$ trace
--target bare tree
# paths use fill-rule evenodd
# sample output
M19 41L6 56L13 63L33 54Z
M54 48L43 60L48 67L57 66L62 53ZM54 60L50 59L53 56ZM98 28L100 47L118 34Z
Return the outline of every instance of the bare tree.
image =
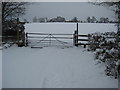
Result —
M2 20L3 22L8 19L13 19L11 18L19 17L21 15L25 14L25 4L26 6L27 2L2 2Z
M25 14L26 4L27 6L28 2L2 2L2 35L5 36L11 35L12 36L16 36L17 34L18 27L19 28L23 27L23 24L19 25L19 24L15 22L19 21L19 16L20 16Z

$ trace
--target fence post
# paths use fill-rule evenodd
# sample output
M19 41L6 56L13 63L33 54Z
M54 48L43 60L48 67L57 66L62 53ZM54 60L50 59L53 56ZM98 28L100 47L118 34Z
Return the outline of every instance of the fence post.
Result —
M77 25L77 31L76 29L77 32L76 33L78 34L78 22Z
M19 46L19 38L20 40L19 33L19 28L17 31L17 43Z
M78 36L77 31L74 31L73 41L74 45L74 46L78 46Z
M26 31L26 46L28 46L28 33Z
M77 22L77 26L76 35L76 45L78 48L78 24Z
M75 36L75 32L74 30L73 39L73 45L75 46L76 39Z
M25 32L23 30L21 38L22 40L23 45L25 46Z

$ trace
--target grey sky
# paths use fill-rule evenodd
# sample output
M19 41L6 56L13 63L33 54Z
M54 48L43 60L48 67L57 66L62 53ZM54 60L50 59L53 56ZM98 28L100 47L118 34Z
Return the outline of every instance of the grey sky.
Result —
M58 16L62 16L66 18L68 20L69 20L74 17L76 16L79 20L87 20L85 19L89 16L96 16L94 17L99 18L103 16L105 17L109 17L109 19L114 19L114 12L107 7L93 5L93 4L85 2L37 2L33 4L32 4L27 8L26 15L22 17L24 18L22 19L26 18L26 19L31 21L32 20L34 16L39 17L44 17L53 18Z

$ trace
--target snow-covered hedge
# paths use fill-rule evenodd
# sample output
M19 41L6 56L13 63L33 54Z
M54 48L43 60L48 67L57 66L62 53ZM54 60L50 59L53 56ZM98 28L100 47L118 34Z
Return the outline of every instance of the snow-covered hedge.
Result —
M118 48L119 48L117 44L116 45L117 40L116 42L116 36L117 34L113 32L108 32L104 33L95 33L89 34L92 36L89 38L89 42L90 44L89 49L90 51L94 51L95 53L95 58L100 60L100 61L105 63L106 67L105 71L106 73L106 75L111 76L115 76L113 77L117 78L117 72L118 74L117 70L118 64L120 61L120 52Z

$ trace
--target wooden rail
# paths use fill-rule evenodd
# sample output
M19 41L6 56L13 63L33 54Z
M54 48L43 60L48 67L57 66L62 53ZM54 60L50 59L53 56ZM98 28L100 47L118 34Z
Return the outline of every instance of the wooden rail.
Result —
M52 33L54 34L44 33L28 33L26 34L38 35L74 35L72 34L60 34Z
M83 45L85 49L86 45L91 45L87 42L89 41L88 37L89 39L90 35L81 35L77 33L79 32L75 31L73 37L74 35L73 39L74 45L75 46ZM82 38L80 37L86 37L86 39ZM86 41L84 44L83 41Z
M91 45L88 43L78 43L78 45Z
M0 36L0 38L17 38L17 36Z
M59 38L59 39L73 39L73 37L54 37L54 38ZM34 36L28 36L28 38L43 38L43 37L37 37L37 36L34 37ZM50 37L46 37L46 38L50 38ZM51 37L51 38L53 38Z
M88 37L88 35L78 35L78 37Z
M66 40L67 39L73 40L71 39L73 39L73 35L75 34L63 34L51 33L53 34L49 33L36 33L32 32L30 33L26 33L26 46L28 46L28 39L38 39L42 40L41 44L43 41L48 41L51 42L52 40L61 42L63 45L64 41L59 41L62 39ZM47 39L48 40L46 40L46 39Z
M90 41L87 39L78 39L78 41Z

